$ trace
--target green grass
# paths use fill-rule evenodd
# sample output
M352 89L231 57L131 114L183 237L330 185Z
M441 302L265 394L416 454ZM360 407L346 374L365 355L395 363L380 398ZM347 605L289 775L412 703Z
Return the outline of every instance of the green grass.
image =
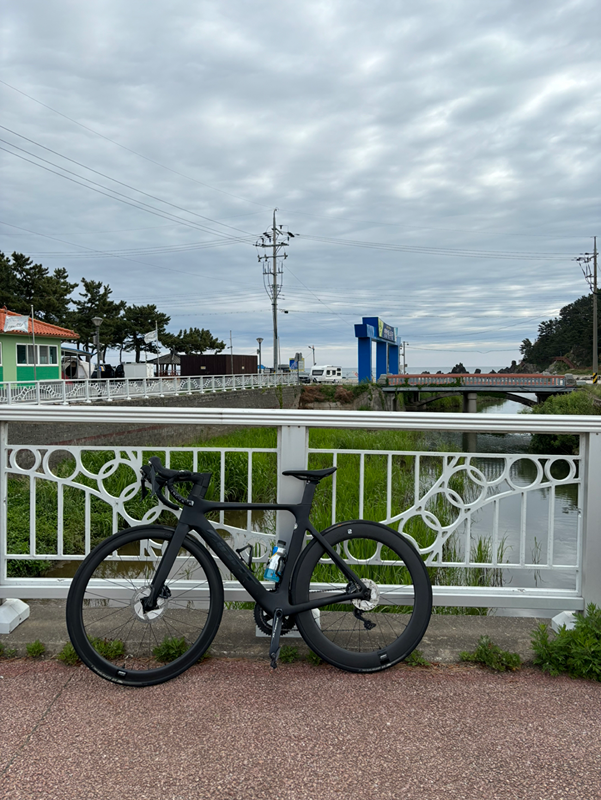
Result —
M423 657L422 651L415 649L404 659L404 663L410 666L430 666L430 662Z
M601 408L593 402L596 393L591 392L589 387L584 387L567 394L553 396L523 413L541 414L586 415L595 416L601 414ZM578 435L562 434L532 434L530 447L533 453L577 454L579 450L579 439Z
M0 642L0 658L13 658L16 654L16 649L11 648L7 648L4 643Z
M166 637L163 642L155 647L152 652L157 661L167 663L175 660L186 653L189 647L184 637Z
M513 671L520 669L521 665L521 658L518 653L513 653L503 650L497 645L492 642L488 636L482 636L479 640L478 645L473 652L464 651L460 653L460 661L477 663L490 669L496 672Z
M38 638L32 643L27 644L26 647L27 656L31 658L41 658L45 654L46 650L45 646Z
M283 645L280 651L279 660L283 663L292 663L298 661L300 657L298 651L298 647L289 645Z
M532 644L535 654L534 663L553 676L566 674L572 677L601 681L601 609L590 603L586 611L586 616L575 615L575 626L572 630L562 626L557 634L551 632L546 624L541 624L535 631L532 638Z
M102 656L108 660L119 658L125 655L125 647L123 641L117 639L113 640L102 639L96 637L90 638L90 642L96 651Z
M64 645L64 646L60 652L57 656L57 659L67 665L73 666L79 663L79 658L72 644L69 642Z

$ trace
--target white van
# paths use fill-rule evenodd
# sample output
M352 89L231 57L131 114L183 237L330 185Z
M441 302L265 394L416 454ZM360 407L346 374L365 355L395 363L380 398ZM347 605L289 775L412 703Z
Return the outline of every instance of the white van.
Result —
M317 366L318 365L311 367L310 374L310 381L314 383L324 383L333 384L342 382L341 367L329 365Z

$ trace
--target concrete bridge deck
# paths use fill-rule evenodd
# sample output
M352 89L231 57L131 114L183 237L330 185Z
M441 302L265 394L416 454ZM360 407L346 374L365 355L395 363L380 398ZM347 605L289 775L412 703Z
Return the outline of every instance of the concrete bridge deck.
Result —
M476 397L477 393L502 394L510 399L527 406L542 402L550 396L571 393L577 386L572 378L564 375L526 374L479 374L452 374L409 374L387 375L387 386L382 387L384 392L409 394L409 402L417 406L424 406L437 398L420 399L420 393L424 392L449 396L464 396L463 408L464 412L476 413ZM523 393L536 394L536 401L528 397L524 397Z

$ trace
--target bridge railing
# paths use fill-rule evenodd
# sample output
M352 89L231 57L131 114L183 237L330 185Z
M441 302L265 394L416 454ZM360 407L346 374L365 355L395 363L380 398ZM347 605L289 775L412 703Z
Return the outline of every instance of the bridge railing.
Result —
M385 412L143 408L38 405L0 409L0 598L65 597L76 566L100 538L130 525L157 521L162 508L144 504L139 497L139 469L151 453L160 453L169 467L211 470L221 500L228 496L235 479L248 501L255 499L261 483L277 487L279 502L298 502L303 487L298 480L281 475L283 470L335 464L339 468L333 480L320 485L321 525L363 516L380 521L411 537L431 568L436 604L447 606L501 607L578 610L588 602L601 603L601 420L593 417L409 414ZM98 425L120 423L252 427L268 427L278 432L268 446L147 448L118 445L97 447L35 445L10 440L10 423L62 424L70 422ZM509 453L480 454L438 450L352 449L312 445L309 433L319 428L421 431L576 434L581 440L578 454L567 456ZM290 515L254 517L250 512L228 517L222 513L218 525L237 547L252 544L258 561L265 561L274 537L290 533ZM238 584L227 580L226 589L229 600L248 599Z
M0 382L0 405L89 403L101 401L182 394L205 393L285 385L294 385L298 383L297 373L263 373L261 374L182 376L165 377L62 380Z
M552 387L563 388L567 386L566 377L562 375L554 375L532 374L528 375L516 374L473 374L467 375L453 374L430 375L426 374L404 374L388 376L389 386L447 386L470 387L528 388L534 391L538 388L548 388Z

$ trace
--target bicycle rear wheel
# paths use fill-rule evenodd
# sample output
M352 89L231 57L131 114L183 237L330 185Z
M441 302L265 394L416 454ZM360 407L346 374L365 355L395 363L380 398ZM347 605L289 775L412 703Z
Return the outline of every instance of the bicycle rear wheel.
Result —
M204 546L187 535L165 584L165 589L155 610L144 613L141 600L148 595L150 583L167 545L173 536L173 529L160 526L149 526L130 529L110 537L96 547L83 561L72 582L67 601L67 627L72 644L81 660L98 675L113 682L133 686L149 686L174 678L200 659L208 648L219 627L224 601L223 584L214 560Z
M421 556L409 542L396 532L378 523L361 521L339 523L322 533L355 573L372 591L370 601L351 601L320 607L318 616L311 610L296 615L297 626L309 647L323 659L337 667L351 672L373 672L387 668L407 657L419 644L429 624L432 606L432 590L427 570ZM292 589L293 603L302 603L340 593L347 589L348 580L315 539L304 551L299 562Z

